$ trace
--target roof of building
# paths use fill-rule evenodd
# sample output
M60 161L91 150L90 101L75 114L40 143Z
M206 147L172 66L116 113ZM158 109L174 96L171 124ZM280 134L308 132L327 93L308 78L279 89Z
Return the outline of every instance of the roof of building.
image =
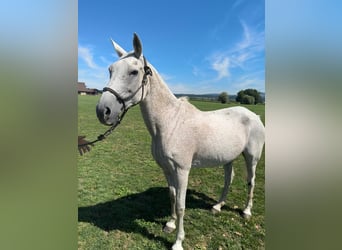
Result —
M88 92L89 90L88 88L87 90L85 83L83 82L78 82L77 86L78 90L78 92Z
M100 92L100 91L94 88L87 88L84 82L78 82L77 87L78 88L78 92L92 93L96 93Z

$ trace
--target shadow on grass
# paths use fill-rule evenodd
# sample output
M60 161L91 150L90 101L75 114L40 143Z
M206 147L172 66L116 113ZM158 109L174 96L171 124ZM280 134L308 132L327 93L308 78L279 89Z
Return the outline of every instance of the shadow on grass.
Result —
M169 193L168 188L154 187L143 192L126 196L118 199L90 206L78 208L78 221L90 223L105 231L118 230L131 233L138 233L151 240L160 242L165 245L166 248L170 248L173 244L166 239L155 235L137 223L136 220L140 219L149 222L154 222L158 223L165 217L169 218L170 214L170 210ZM186 202L187 208L195 208L210 209L215 202L216 201L203 194L190 189L187 189L187 200ZM161 225L161 231L163 225Z

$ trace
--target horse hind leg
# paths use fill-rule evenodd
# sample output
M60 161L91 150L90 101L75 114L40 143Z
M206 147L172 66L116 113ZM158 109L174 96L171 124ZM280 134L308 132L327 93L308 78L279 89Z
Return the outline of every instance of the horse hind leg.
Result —
M243 216L245 219L249 219L252 215L251 211L253 206L253 198L255 183L255 176L256 166L260 156L255 156L251 154L247 151L243 151L243 155L245 159L247 168L247 186L248 194L246 203L245 207L243 211Z
M225 203L229 189L229 187L233 180L234 174L233 168L232 166L232 162L228 163L229 164L224 165L224 187L220 198L217 204L212 207L212 213L217 213L221 211L221 207L225 205Z

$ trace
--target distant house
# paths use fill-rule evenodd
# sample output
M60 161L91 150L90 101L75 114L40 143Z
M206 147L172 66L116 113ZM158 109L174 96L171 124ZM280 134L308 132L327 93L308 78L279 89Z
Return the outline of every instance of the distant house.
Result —
M87 88L84 82L78 82L77 86L78 90L78 94L81 95L96 95L100 93L100 91L96 89L93 89Z

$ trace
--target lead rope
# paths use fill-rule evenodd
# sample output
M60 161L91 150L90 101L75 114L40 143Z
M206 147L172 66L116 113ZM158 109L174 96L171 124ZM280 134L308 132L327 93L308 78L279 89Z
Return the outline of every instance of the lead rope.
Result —
M95 140L88 142L90 141L84 140L85 136L79 136L78 139L78 149L81 156L85 153L90 151L90 146L94 146L95 143L103 140L111 134L114 130L121 122L126 113L127 113L128 109L138 104L143 100L144 96L144 87L147 83L148 81L147 77L148 75L152 76L152 72L151 68L147 66L147 64L145 56L143 56L144 64L144 75L142 81L142 94L141 99L139 102L128 108L127 109L124 101L117 92L107 87L103 88L103 92L108 91L109 91L115 95L119 101L122 101L124 109L124 110L118 118L117 123L109 128L109 129L102 134L100 134Z

